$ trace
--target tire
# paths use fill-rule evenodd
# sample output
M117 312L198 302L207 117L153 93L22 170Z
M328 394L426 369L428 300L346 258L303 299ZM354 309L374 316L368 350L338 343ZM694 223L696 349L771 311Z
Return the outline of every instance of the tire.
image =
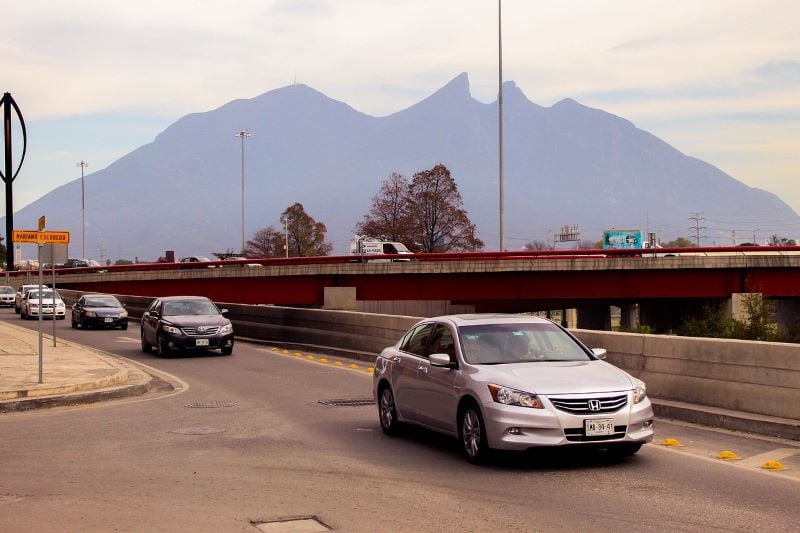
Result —
M28 318L26 313L23 313L22 309L20 309L20 314L19 312L20 319L25 320Z
M470 403L462 410L458 426L460 439L462 446L462 451L465 457L470 463L477 464L485 462L490 455L490 451L487 441L485 425L480 411L474 404Z
M610 446L607 449L608 453L615 457L620 457L620 458L633 456L639 451L643 444L641 443L626 443Z
M71 319L71 328L73 329L77 329L78 325L73 316Z
M229 346L231 347L225 347L221 348L221 354L227 356L232 354L233 350L233 346Z
M393 394L391 388L387 385L383 385L379 390L378 407L379 419L382 431L387 435L391 436L395 436L399 433L400 427L397 417L396 407Z
M120 325L120 330L122 331L126 331L128 329L128 325L127 323Z
M144 353L148 353L148 354L152 352L152 345L150 344L145 340L144 332L142 329L141 334L141 348Z
M171 351L162 335L158 334L156 338L156 351L158 357L167 357L170 355Z
M86 323L83 318L81 318L79 324L80 324L80 328L86 330L90 329L88 325Z

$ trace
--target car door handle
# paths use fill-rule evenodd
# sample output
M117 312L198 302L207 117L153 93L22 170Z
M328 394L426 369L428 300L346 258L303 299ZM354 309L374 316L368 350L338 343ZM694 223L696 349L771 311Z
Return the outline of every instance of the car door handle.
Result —
M396 363L400 363L401 361L401 357L399 356L393 356L391 359L392 361Z

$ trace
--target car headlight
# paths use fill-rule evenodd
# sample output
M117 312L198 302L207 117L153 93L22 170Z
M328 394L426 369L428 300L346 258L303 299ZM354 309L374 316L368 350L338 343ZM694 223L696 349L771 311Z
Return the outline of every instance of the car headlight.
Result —
M85 313L84 313L86 317L96 317L96 313L91 311L85 311Z
M639 403L646 398L646 387L645 383L640 380L634 378L633 383L634 383L633 394L633 403L635 404Z
M537 395L494 384L489 384L488 387L494 401L506 405L512 405L531 408L541 409L545 408Z
M121 311L119 315L120 318L124 318L128 317L128 312L126 311Z
M224 334L232 332L233 328L232 329L232 324L228 323L220 328L219 332L220 334Z
M182 333L180 329L176 327L168 325L163 325L163 330L169 333L178 334Z

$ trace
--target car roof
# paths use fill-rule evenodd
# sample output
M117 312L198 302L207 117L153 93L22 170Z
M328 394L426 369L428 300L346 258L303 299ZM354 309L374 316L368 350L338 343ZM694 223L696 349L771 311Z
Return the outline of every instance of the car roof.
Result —
M484 314L468 314L444 315L427 319L433 321L448 321L457 326L479 325L490 324L525 323L552 323L551 321L543 318L528 315L493 313L486 313Z
M163 302L168 301L177 301L196 300L200 299L201 300L211 300L204 296L190 296L184 295L182 296L171 296L159 297L157 298Z

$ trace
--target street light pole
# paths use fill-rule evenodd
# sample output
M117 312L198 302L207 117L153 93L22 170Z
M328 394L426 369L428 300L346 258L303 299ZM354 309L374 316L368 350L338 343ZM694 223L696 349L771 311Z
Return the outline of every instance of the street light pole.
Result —
M75 164L81 168L81 217L82 239L82 244L81 259L85 260L86 256L85 251L85 199L84 176L84 169L88 167L88 163L82 160L82 161Z
M241 139L241 222L242 242L241 253L244 254L245 246L245 209L244 176L245 171L244 160L244 141L246 137L252 136L252 133L246 130L241 130L234 135L236 137Z
M499 234L499 247L500 251L505 251L504 209L504 158L503 135L503 85L502 62L502 0L498 0L498 69L499 89L498 93L499 131Z

